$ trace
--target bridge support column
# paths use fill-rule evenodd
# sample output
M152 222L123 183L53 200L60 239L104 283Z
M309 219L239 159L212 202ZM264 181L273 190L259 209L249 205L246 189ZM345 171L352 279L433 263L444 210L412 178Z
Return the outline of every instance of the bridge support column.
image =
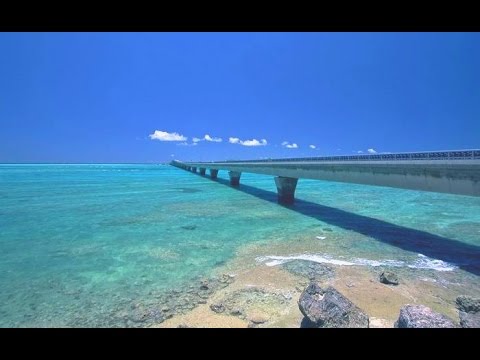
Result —
M298 179L299 178L294 178L278 176L279 177L275 177L275 182L277 189L278 198L278 202L282 204L290 204L294 203L294 195Z
M209 169L211 178L213 179L217 179L218 171L218 169Z
M196 167L192 167L192 172L195 173L197 172L197 168Z
M241 178L241 172L233 171L229 171L230 183L230 185L235 186L239 186L240 176Z
M200 166L199 171L200 175L203 175L204 177L206 170L206 168L201 168Z

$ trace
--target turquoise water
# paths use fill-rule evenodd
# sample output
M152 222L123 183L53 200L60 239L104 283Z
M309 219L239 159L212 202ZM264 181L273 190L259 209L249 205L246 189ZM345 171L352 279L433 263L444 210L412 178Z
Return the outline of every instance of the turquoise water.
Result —
M237 250L248 244L275 242L294 243L296 238L320 236L318 252L301 256L375 266L376 262L419 269L459 272L466 281L478 283L480 272L480 198L300 179L297 189L297 203L290 208L277 205L273 177L242 173L240 190L227 186L226 171L220 171L218 182L167 165L0 165L0 327L99 326L141 326L128 320L128 313L142 306L155 306L159 298L211 275L236 255ZM265 256L295 256L299 254L272 254Z

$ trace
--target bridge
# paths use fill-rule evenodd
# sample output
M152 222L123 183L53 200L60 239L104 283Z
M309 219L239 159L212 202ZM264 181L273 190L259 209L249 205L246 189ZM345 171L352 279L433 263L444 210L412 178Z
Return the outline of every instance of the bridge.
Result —
M231 186L239 186L242 172L270 175L274 176L277 189L279 203L290 204L294 202L294 196L297 184L299 178L313 179L418 190L474 196L480 196L480 149L468 150L441 151L341 156L249 160L239 160L208 162L185 162L174 160L170 164L177 167L205 176L208 168L211 179L216 179L220 169L228 171Z

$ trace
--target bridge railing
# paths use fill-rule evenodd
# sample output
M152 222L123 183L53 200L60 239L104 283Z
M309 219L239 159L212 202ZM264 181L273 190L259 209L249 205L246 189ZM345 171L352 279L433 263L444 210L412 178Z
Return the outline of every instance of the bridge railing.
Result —
M355 155L351 155L315 157L288 158L280 159L241 160L216 161L211 163L261 163L280 162L331 161L390 161L413 160L471 160L480 159L480 150L460 150L456 151L419 152L405 153L375 154Z

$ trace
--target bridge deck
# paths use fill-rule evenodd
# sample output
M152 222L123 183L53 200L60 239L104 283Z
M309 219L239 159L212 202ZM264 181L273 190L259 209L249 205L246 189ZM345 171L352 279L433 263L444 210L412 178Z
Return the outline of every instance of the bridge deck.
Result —
M180 167L194 167L241 172L247 172L293 178L304 178L383 186L476 196L480 196L480 150L466 150L426 152L364 155L298 158L249 160L240 160L209 162L187 162L173 161L172 165Z

